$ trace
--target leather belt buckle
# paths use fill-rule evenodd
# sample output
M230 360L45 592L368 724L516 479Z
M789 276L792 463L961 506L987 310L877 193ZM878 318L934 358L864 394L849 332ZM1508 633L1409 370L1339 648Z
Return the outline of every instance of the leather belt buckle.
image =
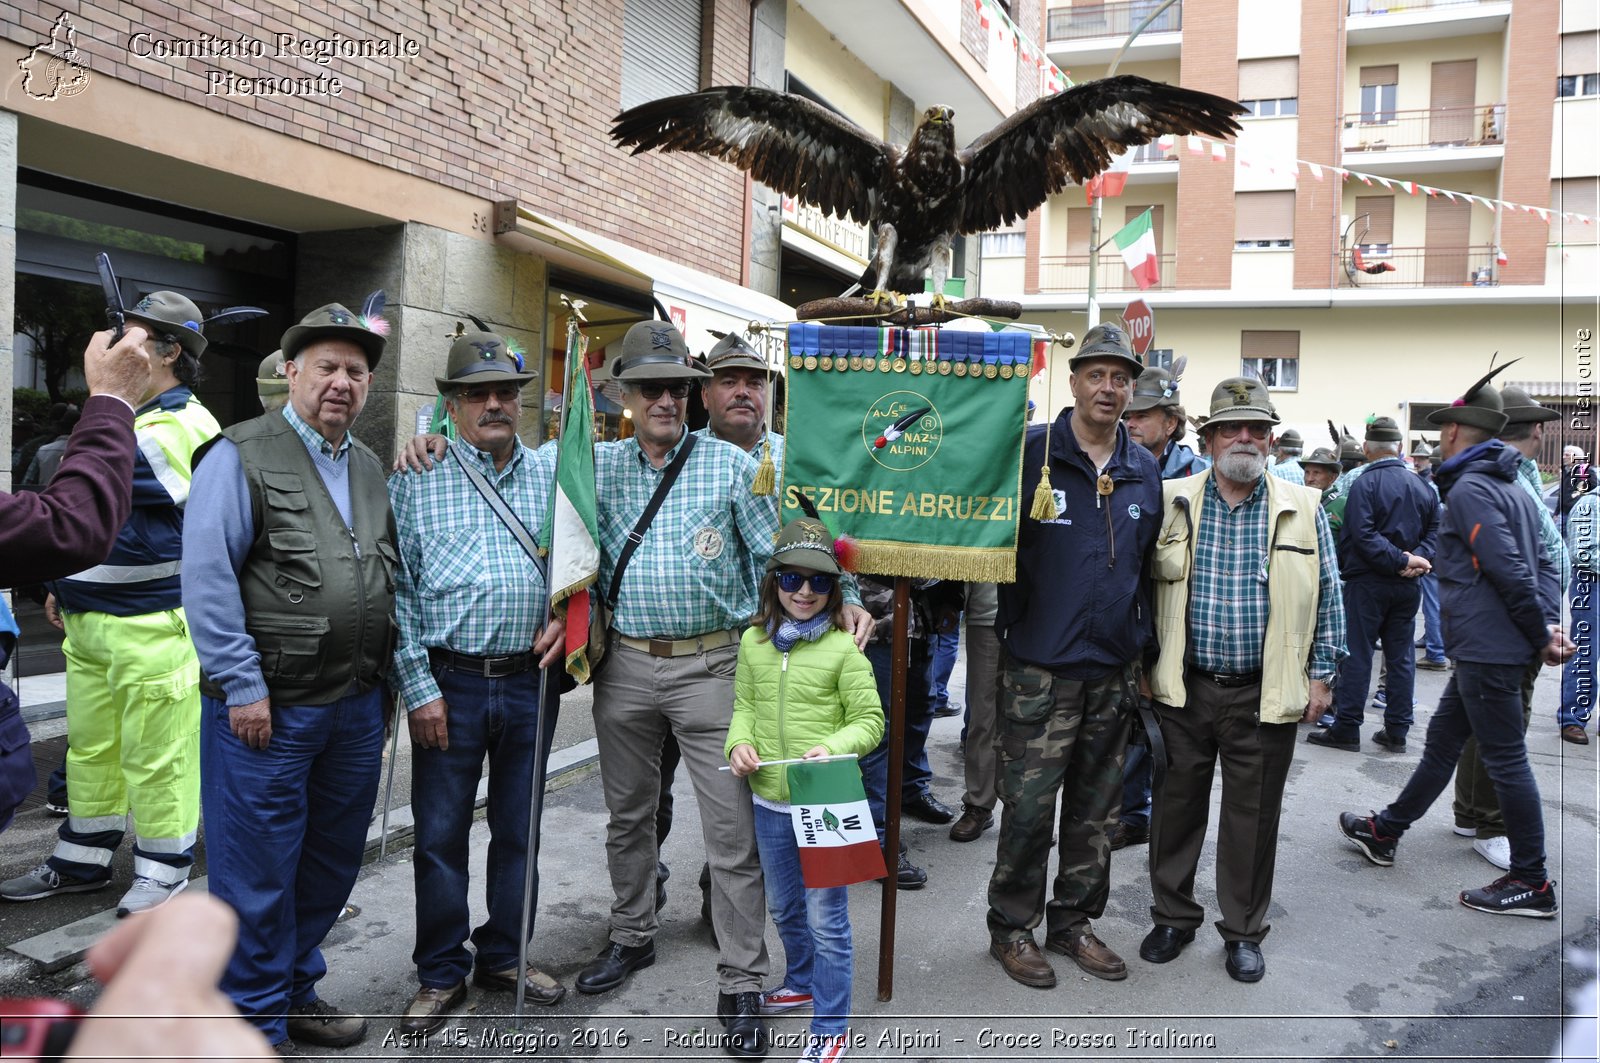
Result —
M676 644L675 640L659 639L652 638L648 640L648 652L652 655L660 657L675 657Z

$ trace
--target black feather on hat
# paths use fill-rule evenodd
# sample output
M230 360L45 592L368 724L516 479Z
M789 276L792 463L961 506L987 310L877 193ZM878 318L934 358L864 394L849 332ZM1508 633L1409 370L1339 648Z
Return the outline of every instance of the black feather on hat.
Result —
M1448 406L1433 412L1427 418L1429 423L1439 425L1453 423L1466 424L1498 435L1507 423L1503 400L1499 392L1487 385L1502 371L1521 360L1517 358L1493 367L1470 387L1463 395Z

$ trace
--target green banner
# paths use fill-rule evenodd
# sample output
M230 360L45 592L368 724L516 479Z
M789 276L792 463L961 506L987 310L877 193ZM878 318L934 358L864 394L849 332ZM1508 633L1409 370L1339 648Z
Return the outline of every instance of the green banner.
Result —
M994 582L1014 581L1018 521L1021 514L1021 454L1033 344L1029 334L923 329L882 329L795 324L789 329L783 520L800 515L797 494L805 494L834 533L856 540L856 570L870 574Z

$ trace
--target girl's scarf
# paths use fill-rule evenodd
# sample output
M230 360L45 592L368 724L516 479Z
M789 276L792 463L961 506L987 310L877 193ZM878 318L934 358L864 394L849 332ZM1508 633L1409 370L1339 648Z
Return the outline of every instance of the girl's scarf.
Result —
M786 653L799 641L817 641L830 629L832 622L831 615L825 611L804 622L798 622L786 616L771 635L773 644L779 652Z

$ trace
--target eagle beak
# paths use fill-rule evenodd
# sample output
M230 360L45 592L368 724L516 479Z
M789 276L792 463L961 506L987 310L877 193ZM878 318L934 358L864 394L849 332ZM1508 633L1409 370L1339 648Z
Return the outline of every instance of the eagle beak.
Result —
M947 122L953 121L954 113L954 109L947 106L942 106L939 111L940 120Z

